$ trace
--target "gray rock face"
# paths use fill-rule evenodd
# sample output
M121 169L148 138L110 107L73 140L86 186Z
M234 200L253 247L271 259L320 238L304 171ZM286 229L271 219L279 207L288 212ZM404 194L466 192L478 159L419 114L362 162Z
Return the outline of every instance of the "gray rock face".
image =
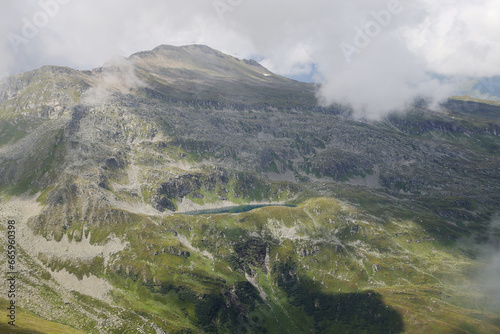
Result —
M0 93L0 190L6 199L16 195L37 194L40 212L29 219L29 226L44 238L84 240L96 248L119 236L130 241L119 253L74 264L71 259L40 259L47 268L64 268L83 277L85 270L161 301L169 298L187 307L170 319L186 319L186 329L201 326L210 333L221 320L227 328L235 330L238 318L246 324L258 301L279 288L281 296L268 296L274 313L268 318L288 321L288 314L299 314L306 304L309 319L330 313L319 308L367 297L354 294L345 299L319 291L338 291L336 283L350 291L373 284L428 284L435 276L420 273L437 265L410 247L422 247L430 254L443 251L455 239L470 237L479 242L490 240L488 223L500 206L500 107L487 103L450 101L434 112L421 103L379 122L354 120L347 106L318 107L314 86L277 76L253 61L241 60L203 46L161 46L151 51L138 53L125 60L87 72L52 66L11 77L2 83ZM278 207L234 216L187 218L170 214L185 206L196 212L200 207L289 201L308 204L296 209ZM141 305L129 318L142 319ZM235 322L214 314L230 314ZM427 244L443 242L436 250ZM376 303L376 310L386 310L385 305ZM462 251L442 256L448 260ZM370 296L363 304L368 305L375 300ZM113 309L106 314L119 318ZM392 279L388 273L399 271ZM461 258L455 263L469 263ZM304 305L293 304L303 299ZM286 306L279 304L289 298Z
M274 75L255 62L239 60L203 46L174 47L162 46L151 51L138 53L120 63L85 72L65 68L49 67L12 77L3 83L0 141L0 184L16 193L53 186L60 188L75 176L101 188L104 194L112 189L112 183L123 178L127 169L135 164L143 165L135 196L141 193L144 201L159 211L176 209L175 202L187 197L206 201L206 193L215 193L215 199L224 200L229 196L259 198L270 191L265 184L274 179L311 184L316 181L329 183L374 184L382 191L392 195L419 196L456 196L492 208L498 201L498 143L499 123L493 107L479 104L473 114L456 101L443 105L443 112L430 112L421 103L404 115L393 115L383 122L371 123L355 121L349 118L347 108L340 106L321 108L316 105L313 86ZM440 210L441 217L473 218L474 214L467 208ZM181 160L194 166L210 165L214 168L191 171L171 168Z

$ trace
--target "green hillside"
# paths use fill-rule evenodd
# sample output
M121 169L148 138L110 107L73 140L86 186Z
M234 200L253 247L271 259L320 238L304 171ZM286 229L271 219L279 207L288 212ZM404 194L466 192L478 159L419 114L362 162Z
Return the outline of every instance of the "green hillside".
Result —
M500 236L500 107L495 103L454 97L434 111L421 104L377 122L352 119L348 106L318 107L313 86L277 76L253 61L240 60L204 46L161 46L86 72L51 66L7 78L0 92L0 207L1 235L6 235L8 219L16 220L18 333L469 333L500 333L500 288L498 284ZM7 285L0 287L1 306L7 303ZM0 332L10 330L3 316ZM1 268L7 268L7 257L0 257ZM6 253L7 243L1 242L2 253Z

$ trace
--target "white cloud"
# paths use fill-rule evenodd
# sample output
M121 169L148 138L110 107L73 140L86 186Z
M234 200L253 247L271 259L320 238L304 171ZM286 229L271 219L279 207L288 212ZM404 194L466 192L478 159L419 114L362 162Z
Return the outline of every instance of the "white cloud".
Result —
M284 55L279 52L278 53L274 52L260 62L263 66L276 73L287 76L300 75L311 73L313 60L311 56L313 51L310 45L307 45L302 43L298 43L290 46L288 55Z
M89 105L96 105L105 103L110 98L114 92L119 92L123 94L128 94L138 88L147 86L146 84L137 77L134 70L132 62L124 58L116 57L104 64L101 72L96 75L94 86L85 92L82 99L82 103Z
M183 45L193 43L204 44L241 58L257 57L270 69L284 75L302 75L314 67L319 73L323 86L319 93L322 101L329 102L344 100L355 106L360 114L376 118L391 109L399 108L416 95L431 94L438 98L446 96L454 89L430 77L427 73L436 73L451 76L500 75L500 21L500 4L494 0L447 0L438 2L429 0L399 1L403 10L392 13L388 22L383 16L373 14L390 10L397 0L361 0L354 2L323 0L314 1L214 0L152 0L136 1L126 0L88 1L64 0L29 0L21 2L4 1L0 3L0 11L3 24L0 31L4 38L0 45L0 75L37 68L45 64L65 65L81 69L98 67L116 55L127 56L134 52L151 49L161 44ZM59 1L57 13L51 16L26 43L19 44L16 53L7 37L10 32L23 37L23 26L26 20L34 23L34 16L44 10L39 3L52 3ZM357 48L348 61L340 46L347 44ZM357 35L358 29L367 31L373 36L363 42Z
M493 0L432 2L428 0L423 0L422 3L427 13L426 18L421 23L406 29L406 36L410 50L425 59L430 70L443 74L450 75L489 76L500 74L500 64L498 60L500 53L500 23L498 19L500 15L500 2Z

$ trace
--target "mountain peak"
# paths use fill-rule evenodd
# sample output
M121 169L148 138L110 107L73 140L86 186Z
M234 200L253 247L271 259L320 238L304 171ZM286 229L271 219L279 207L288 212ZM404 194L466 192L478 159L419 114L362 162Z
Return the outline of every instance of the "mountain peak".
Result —
M71 329L41 326L40 316L89 333L131 332L208 333L302 333L363 332L367 333L464 332L500 333L500 294L491 287L498 281L500 229L497 216L500 200L500 136L499 105L454 100L438 113L428 109L425 103L417 104L405 114L395 114L380 122L359 122L315 106L314 86L273 75L253 60L240 60L205 46L193 45L181 47L163 46L126 58L116 58L90 72L50 66L14 76L0 88L0 201L1 233L15 225L18 277L22 293L16 294L15 306L19 322L19 332L77 333ZM2 308L8 304L6 286L0 296Z
M265 78L272 75L272 73L254 60L242 60L226 54L205 45L192 44L183 46L161 45L150 51L145 51L133 54L129 59L139 64L147 64L154 67L195 69L200 70L209 71L211 75L219 76L222 75L226 76L238 69L241 71L246 65L251 65L253 71L258 71L257 76ZM237 75L240 79L242 75Z
M209 54L218 55L224 55L223 53L206 45L202 44L192 44L180 46L174 46L170 45L162 44L153 49L153 51L162 52L160 51L179 50L184 50L188 52L201 52Z
M228 55L204 45L194 45L181 46L161 45L152 50L136 53L129 57L135 68L138 76L159 94L176 99L212 101L225 104L252 105L269 105L279 107L293 105L297 107L313 107L317 104L313 85L303 83L274 74L254 60L244 60Z

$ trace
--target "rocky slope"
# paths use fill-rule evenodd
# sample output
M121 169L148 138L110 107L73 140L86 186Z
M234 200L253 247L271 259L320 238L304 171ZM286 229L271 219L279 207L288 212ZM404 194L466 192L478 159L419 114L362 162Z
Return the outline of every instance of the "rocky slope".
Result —
M277 76L255 62L236 59L204 46L193 45L184 47L163 46L112 62L88 72L52 66L8 78L0 90L0 180L2 221L15 218L19 226L19 305L36 316L89 333L238 332L267 333L393 332L500 333L498 292L486 273L494 272L500 235L496 216L500 200L500 108L494 104L455 98L433 112L420 101L409 110L376 123L351 119L349 108L339 105L326 108L317 106L314 86ZM187 215L183 213L210 208L270 203L294 206L271 206L238 213ZM0 296L6 299L5 285Z

